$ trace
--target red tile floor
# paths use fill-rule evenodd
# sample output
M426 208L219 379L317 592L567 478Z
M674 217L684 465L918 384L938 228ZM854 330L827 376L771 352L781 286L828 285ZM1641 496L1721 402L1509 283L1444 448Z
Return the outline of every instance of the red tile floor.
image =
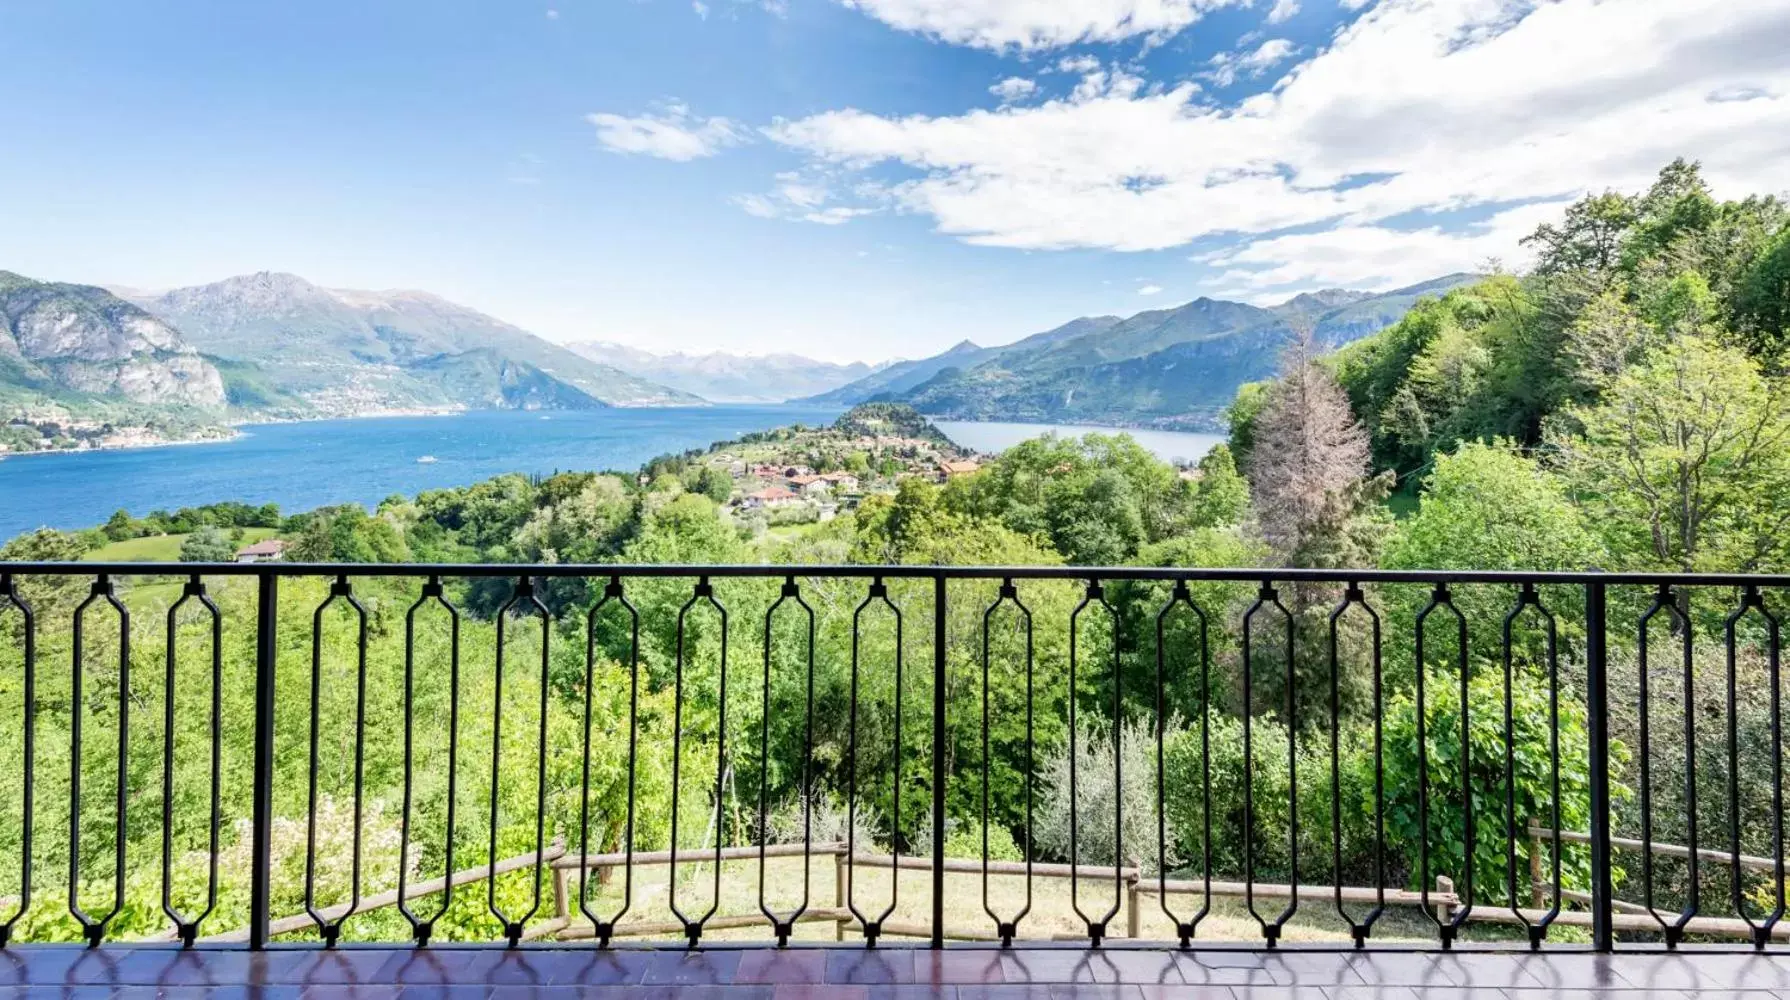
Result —
M42 946L0 949L0 997L84 1000L498 1000L670 1000L905 1000L922 997L968 1000L1238 1000L1249 998L1433 1000L1549 1000L1597 995L1632 998L1745 997L1790 1000L1790 957L1696 950L1600 955L1573 951L1474 953L1194 950L952 948L948 949L804 947L786 949L705 947L697 950L554 948L281 948L265 951L118 947L98 949Z

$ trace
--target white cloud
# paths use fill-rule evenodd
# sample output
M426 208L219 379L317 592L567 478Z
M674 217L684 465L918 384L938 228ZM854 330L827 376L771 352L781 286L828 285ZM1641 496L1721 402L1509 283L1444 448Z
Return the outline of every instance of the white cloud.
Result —
M1008 77L989 87L989 92L999 98L1002 104L1010 104L1029 96L1036 91L1038 85L1032 80L1020 77Z
M1161 286L1153 284L1148 284L1138 288L1138 294L1142 296L1152 296L1160 293L1164 290Z
M596 127L599 141L610 150L631 154L641 154L678 161L686 161L714 155L722 149L746 141L747 133L728 119L721 117L702 118L691 114L687 106L678 102L667 102L661 112L630 117L609 113L594 113L586 116L586 120Z
M556 9L550 8L545 11L545 15L548 20L557 20L560 16L560 12Z
M1056 69L1061 72L1084 74L1100 69L1102 64L1097 57L1087 54L1061 57L1056 65Z
M1221 52L1210 58L1209 64L1215 68L1201 75L1222 87L1229 87L1240 77L1257 78L1273 67L1285 61L1297 52L1297 47L1289 40L1282 38L1273 38L1262 42L1249 52Z
M1270 24L1279 24L1291 19L1300 11L1301 7L1299 0L1276 0L1265 21Z
M1349 225L1321 231L1260 239L1191 258L1196 262L1227 269L1218 277L1213 294L1260 301L1277 300L1289 289L1335 286L1384 290L1409 285L1446 273L1479 271L1494 262L1507 269L1522 269L1530 263L1530 253L1519 241L1543 222L1557 221L1563 206L1559 201L1533 203L1501 212L1480 223L1450 233L1438 227L1404 229L1367 225Z
M692 5L692 9L700 19L706 20L710 9L707 4L700 0L693 0Z
M1136 77L1077 61L1083 82L1070 97L955 115L888 117L847 109L774 124L766 134L832 170L861 175L860 188L933 220L939 231L975 244L1037 249L1163 250L1204 238L1254 238L1252 255L1216 263L1256 275L1324 246L1315 239L1274 235L1295 228L1331 227L1378 249L1357 268L1340 253L1325 266L1339 277L1284 278L1344 284L1390 274L1400 252L1410 257L1412 275L1475 262L1499 241L1482 230L1412 229L1412 216L1545 200L1558 204L1588 190L1641 188L1674 156L1698 157L1718 192L1778 191L1786 185L1783 164L1790 161L1790 67L1782 43L1790 34L1790 1L1758 0L1381 0L1269 90L1231 105L1216 104L1191 83L1148 89Z
M1166 37L1188 26L1209 11L1220 7L1248 5L1249 0L840 0L893 27L956 44L988 49L1028 51L1055 48L1080 42L1115 42L1139 36Z
M826 173L817 171L790 171L776 174L777 185L769 192L740 195L732 200L743 210L756 217L800 221L826 225L838 225L875 212L875 208L859 205L837 204L838 196L833 189L832 180Z

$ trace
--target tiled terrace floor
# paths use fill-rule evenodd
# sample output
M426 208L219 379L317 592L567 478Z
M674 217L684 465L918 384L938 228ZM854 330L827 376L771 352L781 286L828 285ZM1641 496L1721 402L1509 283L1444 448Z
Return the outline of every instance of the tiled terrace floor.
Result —
M1744 997L1790 1000L1790 957L1691 951L1676 954L1488 953L1190 951L1039 949L1034 950L952 949L940 952L895 948L704 949L696 951L434 948L423 950L354 947L331 951L284 949L255 954L242 951L38 947L0 950L0 996L81 1000L553 1000L660 1000L905 1000L936 996L954 1000L1238 1000L1245 998L1448 1000L1539 1000L1596 995L1632 998Z

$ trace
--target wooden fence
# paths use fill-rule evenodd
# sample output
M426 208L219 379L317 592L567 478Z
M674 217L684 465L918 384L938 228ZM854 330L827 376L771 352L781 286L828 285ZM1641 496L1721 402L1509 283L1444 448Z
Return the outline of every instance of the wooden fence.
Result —
M577 914L577 877L589 871L606 881L606 873L626 865L659 866L673 863L671 851L573 855L557 839L549 848L407 886L405 900L410 901L545 863L552 874L551 916L528 927L525 939L582 940L595 936L590 923ZM835 941L863 928L848 906L849 872L855 868L932 871L929 857L850 853L843 843L766 845L763 858L833 857L835 871L832 905L808 907L797 923L833 923ZM1199 895L1209 891L1212 898L1244 898L1252 889L1246 882L1160 879L1144 875L1136 861L1117 872L1124 888L1121 910L1127 937L1140 938L1143 915L1164 895ZM1511 924L1535 923L1544 916L1553 886L1541 878L1543 843L1555 837L1555 831L1530 823L1532 905L1513 911L1511 907L1477 903L1468 917L1471 922ZM988 861L985 869L990 876L1011 877L1111 879L1115 870L1109 866ZM1640 904L1614 899L1613 925L1618 931L1655 932L1678 917L1677 911L1656 911L1658 919ZM1346 885L1339 890L1344 902L1409 907L1426 906L1421 892ZM1743 919L1725 917L1694 917L1685 928L1687 934L1750 940L1754 931ZM758 860L762 849L750 846L676 852L678 864ZM613 929L616 937L682 936L683 922L668 920L624 923ZM1427 902L1445 922L1461 902L1449 877L1439 875ZM765 925L762 912L714 915L703 925L710 930ZM274 919L270 929L273 936L301 933L316 926L308 913ZM1299 900L1326 903L1337 899L1337 887L1302 883L1296 890ZM882 925L883 934L928 938L929 925L890 920ZM398 905L396 890L366 896L352 912L361 913ZM1286 884L1254 883L1255 898L1288 900L1296 889ZM946 858L943 866L946 873L982 874L985 863L978 859ZM1562 926L1590 926L1592 914L1586 909L1562 909L1553 922ZM943 935L951 940L998 941L992 931L947 927ZM1775 859L1741 855L1738 863L1748 870L1775 872ZM1654 843L1655 855L1683 858L1690 854L1683 845ZM209 943L246 941L246 928L201 938ZM1589 906L1590 895L1567 889L1560 893L1562 904ZM1699 858L1730 865L1732 854L1701 848ZM346 903L319 910L327 921L350 915ZM1587 832L1561 831L1558 839L1568 843L1589 843ZM1616 848L1639 850L1646 846L1639 840L1611 838ZM1773 928L1773 938L1790 940L1790 921ZM172 930L156 939L172 940Z

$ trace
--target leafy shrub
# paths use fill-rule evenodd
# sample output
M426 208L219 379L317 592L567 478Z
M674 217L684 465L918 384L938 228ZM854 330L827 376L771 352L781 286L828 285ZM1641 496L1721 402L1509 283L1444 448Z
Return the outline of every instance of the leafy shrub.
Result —
M1149 721L1131 720L1119 725L1119 755L1123 778L1123 789L1114 787L1114 737L1108 726L1090 726L1075 740L1075 783L1070 781L1070 748L1066 743L1044 753L1037 813L1036 844L1040 849L1062 859L1084 864L1110 864L1136 859L1153 872L1158 856L1156 733ZM1175 824L1171 822L1167 833L1171 851L1166 863L1173 865L1180 859L1172 847L1179 843ZM1075 810L1076 857L1071 858L1071 802ZM1114 829L1114 807L1121 807L1119 831ZM1115 844L1116 831L1123 840Z
M1473 899L1508 901L1506 744L1504 734L1504 684L1501 670L1480 666L1470 672L1468 688L1469 734L1467 769L1471 800L1463 799L1459 674L1431 670L1426 673L1424 707L1428 756L1428 843L1430 875L1449 875L1465 893L1464 866L1468 822L1473 822ZM1553 806L1549 694L1546 676L1527 668L1513 671L1512 696L1516 831L1516 881L1519 897L1524 895L1531 845L1523 830L1528 817L1551 823ZM1411 694L1395 695L1386 710L1384 767L1388 846L1402 854L1415 880L1421 840L1416 699ZM1560 829L1584 830L1589 824L1589 760L1585 709L1573 692L1562 690L1559 697ZM1587 890L1590 879L1588 850L1582 845L1563 845L1561 878L1566 888ZM1624 753L1620 743L1612 743L1612 756Z

